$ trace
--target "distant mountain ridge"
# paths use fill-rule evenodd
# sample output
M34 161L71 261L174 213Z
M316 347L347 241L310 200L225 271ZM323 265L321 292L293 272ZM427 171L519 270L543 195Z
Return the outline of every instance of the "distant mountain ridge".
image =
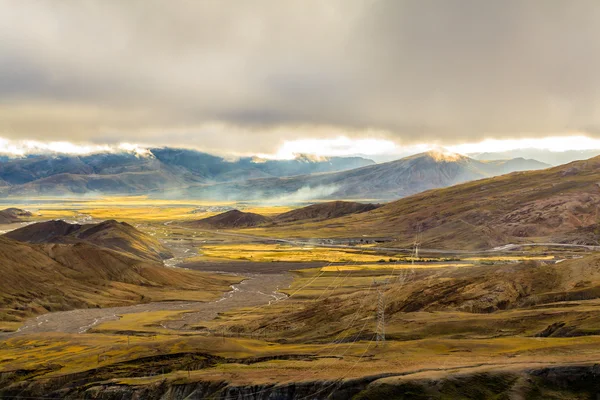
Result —
M600 149L582 150L550 151L552 150L529 148L497 152L488 152L468 154L469 156L478 160L495 160L520 158L533 159L555 166L569 163L575 161L588 159L600 155Z
M156 148L143 153L134 152L102 153L80 156L32 156L0 162L0 196L84 195L89 194L148 194L160 197L244 200L306 201L324 199L396 199L427 190L522 170L542 169L549 166L534 160L524 159L481 161L440 149L381 164L359 157L317 157L299 154L294 160L271 160L249 157L229 161L220 157L188 149Z
M519 171L543 169L550 166L535 160L518 159L495 161L478 161L466 156L441 150L434 150L390 162L366 166L346 171L277 178L253 179L248 181L199 186L185 190L184 196L212 199L226 199L230 200L251 199L311 200L320 199L397 199L431 189L446 187L465 182Z
M68 155L31 155L23 158L9 159L0 159L0 195L9 196L83 194L94 192L110 194L135 194L187 187L191 185L241 181L256 178L278 177L347 170L368 165L374 165L374 161L358 157L335 157L316 159L301 154L292 160L262 160L251 157L247 157L232 161L216 156L188 149L162 148L154 148L143 154L133 152L101 153L82 156Z

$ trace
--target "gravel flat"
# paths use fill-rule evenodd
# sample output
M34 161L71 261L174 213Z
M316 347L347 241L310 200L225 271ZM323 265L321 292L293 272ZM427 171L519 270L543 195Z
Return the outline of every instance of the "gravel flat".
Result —
M73 333L85 333L102 322L119 319L119 315L148 312L171 310L188 310L192 312L183 314L182 320L170 321L165 327L173 329L186 329L193 324L214 319L219 313L242 307L265 305L273 301L284 298L284 294L278 292L279 289L286 288L292 283L292 274L281 273L279 274L245 274L247 279L238 284L232 286L232 290L224 294L220 299L210 302L159 302L120 307L97 309L81 309L49 313L28 319L18 331L10 333L1 333L0 338L6 338L21 335L50 332Z

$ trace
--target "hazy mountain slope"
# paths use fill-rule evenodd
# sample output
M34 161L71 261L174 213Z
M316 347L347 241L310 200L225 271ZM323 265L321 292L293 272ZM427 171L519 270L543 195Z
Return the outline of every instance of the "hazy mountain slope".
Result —
M351 214L355 214L373 210L381 206L377 204L367 204L355 202L339 201L335 201L331 202L319 203L296 209L279 215L274 218L275 223L288 223L297 222L318 221L332 219Z
M17 185L60 174L89 174L93 173L93 169L87 165L78 157L58 156L59 157L43 156L31 157L23 159L14 159L0 163L0 179L12 185Z
M0 193L4 195L15 196L48 195L64 195L72 194L76 195L105 193L110 194L138 194L161 191L180 187L188 184L177 176L164 171L153 171L149 172L142 172L124 173L112 175L95 175L61 174L48 177L24 184L0 189Z
M600 149L586 150L549 151L545 149L528 148L524 149L518 149L500 152L490 152L469 154L469 156L478 160L504 160L518 158L534 159L555 166L575 161L583 160L600 155Z
M12 231L3 236L23 242L34 243L77 243L83 241L95 245L126 253L133 256L148 260L159 261L163 259L172 257L171 252L155 239L128 224L110 220L97 224L88 224L84 225L72 224L59 220L32 224Z
M318 158L300 154L291 160L271 160L254 157L246 157L233 161L228 161L220 157L188 149L157 148L150 151L159 160L166 165L180 167L208 180L223 181L239 181L253 178L290 176L323 172L329 172L346 170L374 164L372 160L359 157L322 157Z
M32 214L29 212L21 209L15 208L9 208L4 210L0 211L0 224L7 224L19 222L24 218L31 217Z
M532 160L520 160L512 162L481 162L462 155L440 151L431 151L386 163L378 164L341 172L319 174L282 178L257 179L244 182L204 186L188 189L185 194L194 197L221 199L245 199L278 198L296 200L306 200L327 198L344 199L396 199L434 188L444 187L468 181L502 174L508 171L527 169L539 169L547 166Z
M338 236L351 237L356 235L389 236L397 239L396 246L409 246L418 231L422 232L422 246L430 248L487 248L513 242L552 239L557 241L584 227L592 226L599 222L598 205L600 201L600 156L589 160L576 162L567 165L539 171L520 172L425 192L392 202L372 211L337 219L335 225L328 225L327 221L320 223L308 224L292 234L314 236Z
M192 150L165 148L159 148L144 153L128 152L91 154L86 156L64 156L32 155L24 158L0 160L0 194L7 196L82 194L93 192L112 194L127 194L157 192L170 189L181 188L200 183L234 182L257 178L305 174L308 173L338 171L373 164L373 161L357 157L312 159L305 156L299 156L293 160L262 160L254 158L244 158L232 161L208 154Z
M184 224L184 225L192 227L214 229L227 229L240 228L253 227L267 224L271 222L271 219L255 213L242 212L238 210L231 210L226 212L210 217L195 221L191 221Z
M512 159L486 160L483 163L489 165L488 173L494 176L514 172L550 168L551 165L533 159L517 158Z
M0 237L0 275L0 320L18 320L29 315L52 311L103 306L112 306L167 299L175 300L195 295L195 293L214 293L216 298L218 291L226 291L232 280L225 277L216 277L196 272L166 268L160 264L131 257L123 253L103 248L82 242L74 245L58 244L35 245L14 241L5 237Z

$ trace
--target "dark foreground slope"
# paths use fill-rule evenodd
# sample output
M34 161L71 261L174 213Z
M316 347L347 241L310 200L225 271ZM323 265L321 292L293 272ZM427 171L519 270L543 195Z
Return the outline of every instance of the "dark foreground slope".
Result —
M15 230L4 235L8 238L24 242L39 244L44 243L76 243L81 241L129 254L144 259L156 261L172 257L172 253L154 238L144 233L127 223L109 220L96 224L71 224L61 220L54 220L29 225Z
M112 306L152 301L186 299L198 294L198 299L214 297L221 291L226 291L231 281L227 276L215 277L196 272L166 268L158 263L140 259L122 253L83 242L75 244L56 244L34 245L15 241L4 237L0 238L0 320L18 320L29 315L69 309Z
M137 385L127 385L117 381L102 381L89 374L69 375L59 378L49 379L46 384L34 381L21 381L3 388L0 382L0 395L9 398L33 399L43 389L49 398L80 399L159 399L166 398L174 400L197 399L274 399L283 400L338 399L375 400L386 399L429 400L464 399L470 400L487 399L506 399L583 400L594 399L596 394L600 392L600 384L596 378L599 371L597 366L592 363L577 365L541 367L533 363L528 365L499 368L490 371L476 367L452 370L446 375L442 364L436 371L427 370L420 373L378 373L374 370L369 376L333 380L321 379L310 374L312 380L294 381L281 384L272 383L252 384L229 384L225 381L208 380L202 381L169 377L161 382L148 382L142 378ZM206 355L202 354L176 354L162 361L149 357L146 361L150 364L147 371L159 370L165 372L160 366L170 361L183 366L192 366ZM236 364L240 359L210 358L213 364ZM97 374L110 377L109 368L99 368ZM94 383L82 384L82 376ZM125 370L128 365L124 363L121 367ZM241 361L252 363L251 359ZM16 372L14 379L19 379Z
M520 172L425 192L392 202L372 211L340 218L334 222L326 221L304 225L302 230L288 231L283 227L274 227L267 233L305 237L353 237L358 235L387 236L397 239L391 245L406 246L413 242L416 234L420 232L423 248L483 249L516 242L547 241L570 242L597 244L600 230L598 226L598 205L600 201L600 157L543 170Z

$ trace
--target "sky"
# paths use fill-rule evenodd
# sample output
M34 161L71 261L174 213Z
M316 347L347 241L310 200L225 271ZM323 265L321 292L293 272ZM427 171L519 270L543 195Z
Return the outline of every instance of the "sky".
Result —
M600 147L600 3L595 0L515 0L493 1L469 0L320 0L186 1L182 0L72 1L0 0L0 147L16 149L58 148L77 153L83 149L161 146L189 147L220 154L257 154L283 158L301 152L343 154L402 154L435 145L466 152L520 146L563 150Z

